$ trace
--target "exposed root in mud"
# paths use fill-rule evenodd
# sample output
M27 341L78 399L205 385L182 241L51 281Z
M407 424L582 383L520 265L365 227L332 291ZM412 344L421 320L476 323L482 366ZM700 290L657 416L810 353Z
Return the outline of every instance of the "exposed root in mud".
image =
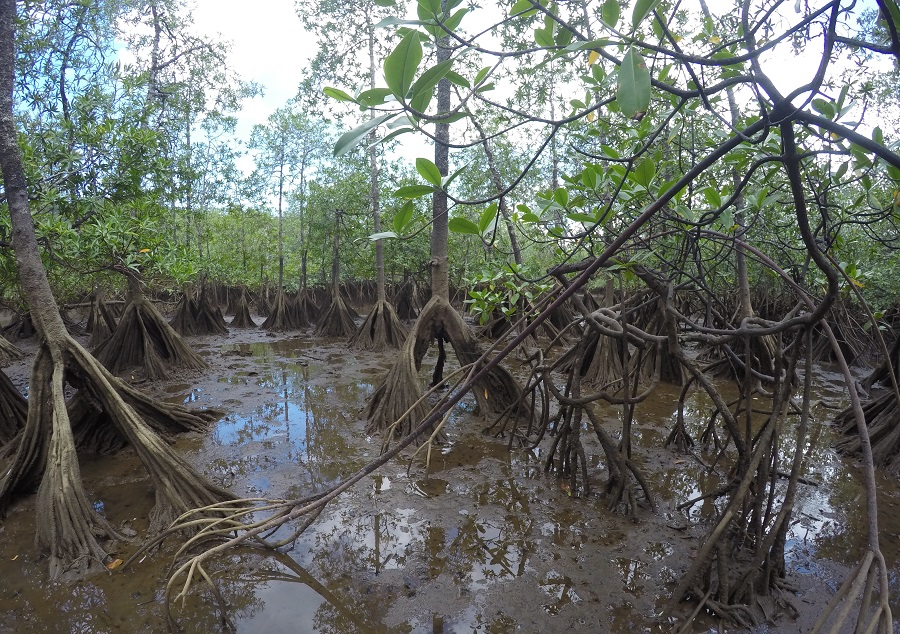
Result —
M874 465L883 468L896 477L900 477L900 402L893 390L874 398L863 404L863 411L868 428ZM837 415L835 423L842 438L835 443L835 448L844 454L859 455L862 449L862 440L858 433L853 408L848 408Z
M268 316L261 327L265 330L270 331L282 331L293 330L299 327L293 321L285 293L283 289L279 289L273 302L269 308Z
M25 425L27 412L27 402L23 395L18 391L5 373L0 370L0 448L5 447Z
M113 335L95 350L96 358L115 374L130 368L138 367L144 370L148 378L155 380L167 378L172 368L201 369L207 367L205 361L192 350L164 319L151 302L145 299L136 281L132 284L131 299Z
M327 337L350 338L356 331L356 326L350 309L343 299L340 289L337 285L332 285L328 304L320 315L315 331L315 335Z
M33 336L35 332L30 313L26 313L23 315L16 315L16 318L8 326L3 329L2 334L5 336L11 336L18 340L28 339Z
M291 310L294 321L299 327L303 327L314 324L318 318L320 310L315 301L312 293L308 288L304 286L298 292L291 303Z
M398 318L404 321L411 321L417 318L419 306L417 300L417 286L414 279L407 275L396 294L394 301Z
M209 290L204 285L197 298L193 298L191 289L187 289L178 304L170 325L175 332L182 336L205 335L224 335L228 333L228 328L218 304L211 300Z
M551 420L545 418L530 446L537 446L547 433L553 434L554 438L545 461L545 471L554 470L558 477L569 479L570 494L575 495L579 488L579 463L581 476L581 486L586 494L591 491L585 456L580 437L584 417L586 413L605 454L609 476L605 487L610 509L619 509L632 518L636 513L639 504L634 497L632 484L637 483L642 490L645 504L652 509L654 504L647 482L631 458L631 427L635 405L649 396L653 388L637 395L635 377L640 374L641 355L636 356L634 364L629 362L627 344L621 345L626 339L624 324L620 324L618 340L610 338L619 356L619 365L629 369L620 376L621 387L613 393L603 391L587 395L582 394L582 370L586 364L587 355L593 351L590 345L592 338L586 337L568 354L557 361L557 365L568 367L565 388L558 389L552 379L552 367L543 372L543 381L559 405L556 416ZM616 445L603 428L593 404L600 399L623 406L622 440ZM592 317L588 321L591 328L602 326ZM578 299L575 304L586 310Z
M350 346L359 349L381 351L391 348L397 348L401 347L406 337L406 330L394 310L393 306L384 301L378 301L373 307L369 314L348 342Z
M197 326L196 334L201 335L228 335L228 328L218 303L211 299L208 289L204 286L196 303L194 316Z
M256 325L252 318L249 307L249 303L246 290L242 288L239 293L238 298L235 302L234 311L234 316L230 325L235 328L255 328Z
M168 323L174 331L182 336L190 336L199 334L199 326L195 317L197 310L195 302L192 298L190 292L186 291L182 296L177 305L172 320Z
M16 346L0 335L0 367L4 366L12 362L24 357L24 353Z
M409 434L417 422L425 416L428 408L423 404L416 405L422 395L422 386L418 374L422 361L432 342L448 342L452 345L460 365L468 365L478 360L481 355L474 338L460 316L445 299L434 297L424 308L403 347L398 358L372 396L366 416L369 422L368 431L372 433L385 430L400 422L395 428L395 435L402 437ZM522 390L509 373L498 366L474 387L473 391L480 414L487 417L504 414L508 408L518 402ZM439 357L436 375L431 384L440 384L443 359Z
M116 319L103 299L102 294L96 289L91 296L89 312L86 327L87 332L91 335L89 343L89 347L94 350L111 336L116 328Z
M150 476L157 502L150 515L151 531L161 531L179 515L190 509L233 497L230 493L209 483L164 441L128 402L136 403L158 427L177 429L194 415L177 406L160 404L117 379L73 340L68 338L54 346L42 343L32 370L30 399L26 425L16 437L16 450L4 465L5 476L0 482L0 510L5 511L14 497L38 489L36 546L49 554L51 578L56 578L69 573L80 574L102 567L107 558L106 540L122 540L123 536L94 511L85 494L81 480L72 422L64 399L66 379L79 389L80 398L102 411L103 415L77 425L104 424L115 430L98 436L118 435L133 447ZM176 413L184 418L178 421L169 416Z
M761 429L753 433L749 427L751 400L744 401L748 426L743 440L749 451L740 455L732 470L734 481L717 495L729 495L728 503L671 598L676 602L689 598L704 601L707 608L726 621L744 627L754 626L766 618L759 610L763 600L771 597L785 585L784 549L804 454L802 450L794 451L786 493L778 488L779 454L778 449L791 407L792 380L798 359L799 340L795 340L785 373L782 355L777 356L773 373L778 378L772 394L772 406ZM811 373L806 373L801 419L796 432L796 447L805 447L809 416ZM752 392L753 377L747 375L743 383L743 397Z

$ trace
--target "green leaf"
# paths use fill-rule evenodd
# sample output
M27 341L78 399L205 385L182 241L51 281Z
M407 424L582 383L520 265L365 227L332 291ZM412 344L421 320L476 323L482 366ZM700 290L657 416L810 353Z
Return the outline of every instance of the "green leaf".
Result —
M535 14L537 10L531 0L519 0L514 3L510 10L509 16L530 16Z
M395 16L388 16L375 24L373 28L380 28L393 27L401 25L412 25L417 26L422 24L422 22L418 20L407 20L399 18Z
M829 119L833 119L837 113L835 106L829 101L817 98L812 100L813 109Z
M657 196L662 196L668 192L680 179L676 177L667 181L660 186L657 192ZM673 194L673 197L676 201L680 199L684 191L685 191L683 187Z
M466 163L456 170L455 172L443 179L441 185L442 189L446 189L471 163Z
M553 199L558 205L562 207L566 207L569 201L568 189L560 187L556 189L553 193Z
M566 51L590 50L602 48L609 45L614 44L613 40L607 39L597 39L589 41L577 41L565 47Z
M442 27L448 31L455 31L459 27L464 16L469 10L466 8L461 9L444 20Z
M656 166L653 160L648 157L641 161L635 168L632 174L634 181L648 189L656 173Z
M845 175L849 168L849 164L845 160L838 168L834 176L834 181L838 181Z
M436 188L440 188L442 176L438 168L433 162L426 158L416 158L416 168L418 172L425 180Z
M361 92L356 98L356 102L363 106L374 107L384 104L388 97L392 95L392 91L386 88L375 88Z
M378 6L385 7L392 7L396 5L395 0L373 0L374 4Z
M393 226L396 233L401 234L411 219L414 211L414 205L411 200L407 200L401 207L400 209L394 217L393 222Z
M727 209L720 215L719 219L726 231L730 231L734 227L733 214L731 210Z
M620 155L616 148L608 145L601 145L601 148L604 154L610 158L615 159L620 158Z
M382 144L386 143L391 140L400 135L415 131L415 128L409 127L401 127L403 128L396 129L378 141L378 143Z
M491 203L482 213L479 220L478 226L481 234L486 233L491 227L497 216L498 208L497 203Z
M455 233L475 235L481 235L479 228L475 223L465 218L459 217L454 217L449 220L448 224L449 230Z
M541 47L552 47L556 44L553 38L553 28L551 27L538 28L534 29L534 38L537 45Z
M618 22L620 15L620 6L618 0L606 0L601 7L601 20L607 25L614 28Z
M880 145L884 145L883 131L880 127L876 126L873 130L873 137L872 135L873 140Z
M394 191L393 195L398 198L411 199L422 197L433 193L439 190L435 187L424 185L410 185L401 187Z
M442 13L441 0L418 0L417 9L417 13L420 20L431 20L436 18Z
M490 70L490 67L484 67L478 71L472 84L476 86L483 81L487 76Z
M630 46L624 56L618 72L617 102L622 113L625 117L631 119L646 112L649 106L651 93L651 83L650 74L642 55Z
M711 187L706 187L703 192L704 197L711 208L717 209L722 205L722 201L720 193L717 188Z
M449 71L453 63L453 60L446 60L423 72L411 87L410 107L419 112L424 112L427 108L433 96L434 89L439 82Z
M646 17L651 14L656 7L660 4L661 0L637 0L634 6L632 17L632 28L636 29L641 22L643 22Z
M384 239L397 238L398 234L392 231L386 231L372 234L368 236L368 239L373 242Z
M344 91L336 88L330 87L323 88L323 93L327 96L342 102L354 102L355 100L353 97Z
M596 217L590 214L573 212L566 215L567 218L574 221L592 225L596 223Z
M595 190L597 186L597 173L592 167L588 167L583 170L581 177L582 182L588 189Z
M440 120L441 123L451 124L466 118L470 115L466 112L458 112L447 116L443 116Z
M397 113L389 113L368 121L357 127L343 134L335 144L334 151L334 156L338 157L343 155L352 149L371 131L383 123L395 117Z
M422 58L422 47L420 41L420 36L418 32L410 31L401 41L394 50L384 60L384 75L387 85L395 96L402 100L405 99L413 82L414 77Z
M462 76L455 72L451 70L446 73L445 77L452 83L463 88L470 88L471 86L470 82Z
M886 5L890 19L896 29L900 29L900 5L894 0L885 0L883 5ZM882 21L887 22L886 18L882 16Z

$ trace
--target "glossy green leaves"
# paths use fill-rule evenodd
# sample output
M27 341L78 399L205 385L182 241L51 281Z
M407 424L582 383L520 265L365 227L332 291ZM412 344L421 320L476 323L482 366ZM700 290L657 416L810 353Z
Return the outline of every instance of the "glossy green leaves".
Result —
M637 29L638 25L646 19L654 10L660 4L661 0L637 0L634 6L632 14L632 28Z
M400 99L405 99L412 85L417 70L422 58L422 49L419 32L409 31L394 50L384 60L384 76L386 84L393 94Z
M622 113L628 119L639 119L645 114L649 106L651 93L651 81L650 74L644 59L640 53L630 46L623 58L618 74L617 95L617 102Z

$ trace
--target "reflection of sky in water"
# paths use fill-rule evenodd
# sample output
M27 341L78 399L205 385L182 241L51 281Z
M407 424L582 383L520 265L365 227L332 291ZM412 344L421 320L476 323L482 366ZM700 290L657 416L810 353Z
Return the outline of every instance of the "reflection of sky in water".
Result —
M797 573L831 577L819 560L824 558L852 567L863 557L866 536L865 495L860 474L851 460L845 460L831 448L834 438L830 423L845 404L847 394L841 375L816 367L812 397L830 405L812 407L810 423L804 445L805 458L800 476L809 481L798 483L785 550L786 564ZM707 471L693 456L674 454L677 468L649 476L656 493L676 505L709 493L724 484L724 477ZM894 610L900 610L900 540L883 537L900 535L900 487L878 470L880 544L887 561ZM659 396L639 405L635 415L635 441L638 446L659 448L668 432L677 422L678 392L660 387ZM714 445L708 453L701 447L700 436L709 424L713 404L704 391L696 390L686 401L684 415L686 428L696 444L692 451L707 464L713 464L716 454ZM789 473L796 446L797 416L788 417L779 442L780 460L779 471ZM693 521L714 520L728 500L724 495L717 501L701 500L682 512ZM776 484L776 510L781 503L786 492L787 479L780 479ZM726 473L729 465L728 459L718 462L718 472ZM721 439L723 424L720 417L716 422ZM756 399L753 406L761 407L766 400ZM835 590L841 584L839 579L831 582ZM726 401L736 395L727 394Z
M485 442L469 443L453 429L452 441L432 454L431 478L422 480L373 476L367 489L377 502L379 492L397 488L426 497L459 495L459 521L437 526L410 509L375 506L375 513L361 513L352 506L339 506L317 521L317 528L300 541L291 556L300 563L327 573L350 570L369 571L360 577L389 570L403 571L426 553L424 577L431 580L446 574L471 592L482 592L496 582L521 576L531 571L535 540L545 540L566 551L605 547L625 539L623 534L602 545L582 526L587 508L579 506L568 515L561 505L536 524L531 507L547 501L548 489L523 486L524 479L543 478L540 451L506 453L505 443ZM214 441L229 446L257 443L268 450L282 448L301 462L315 462L317 472L341 455L340 445L328 431L347 419L342 405L372 389L368 384L344 385L339 377L327 386L311 383L329 364L325 359L302 365L271 359L268 368L236 377L239 384L272 392L272 399L247 416L232 416L218 424ZM852 567L860 558L865 532L862 488L852 467L830 450L830 430L822 423L833 417L836 410L817 408L805 447L808 456L803 475L821 486L799 484L786 549L788 568L798 573L829 577L817 560L824 557ZM651 476L654 493L674 506L722 486L729 463L720 459L715 473L709 473L695 457L672 452L672 469ZM644 447L659 447L676 419L678 391L661 389L659 397L638 406L635 421L635 443L638 460ZM654 541L637 557L610 557L624 590L638 598L644 593L651 561L660 561L672 553L672 546ZM546 598L540 606L552 616L582 599L564 570L543 573L537 581ZM320 617L333 608L308 588L285 588L273 583L259 594L272 607L295 609L298 601ZM444 469L476 467L485 457L503 460L500 479L477 483L463 490L439 476ZM689 432L696 442L707 425L712 405L706 394L696 390L688 399L684 417ZM897 516L900 500L896 484L882 483L887 494L880 497L882 534L900 534ZM687 520L710 522L728 499L724 497L697 502L683 512ZM454 617L435 615L444 631L469 628L485 617L472 605ZM796 419L789 419L782 437L780 470L788 471L795 444ZM900 596L897 545L882 544L892 572L892 597ZM503 519L479 517L479 506L498 505L507 511ZM840 394L830 376L818 396L834 401ZM450 425L465 424L470 402L455 409ZM254 619L241 623L243 632L265 629L266 621ZM715 461L715 449L706 453L697 445L693 451L708 465ZM266 343L245 351L265 358L273 353ZM374 622L390 602L384 598L371 606ZM679 576L668 568L661 574L669 583ZM270 623L298 622L286 616L275 617ZM368 593L347 590L365 604ZM417 617L416 626L430 627L427 617ZM784 495L786 480L777 484L778 495ZM263 483L264 474L251 475ZM299 616L300 628L308 616Z
M239 403L248 398L262 404L251 410L244 409L230 414L215 424L210 437L218 446L234 448L240 454L214 461L225 476L245 476L251 490L266 491L273 485L265 472L294 464L304 466L297 481L332 481L352 467L353 459L345 438L357 420L359 405L374 387L368 382L343 382L333 371L331 359L304 352L311 347L309 341L287 340L285 341L235 345L230 354L249 358L247 369L219 379L229 386L226 402ZM185 396L182 390L173 400L186 402L198 398L197 389ZM334 456L344 456L344 460L334 460Z

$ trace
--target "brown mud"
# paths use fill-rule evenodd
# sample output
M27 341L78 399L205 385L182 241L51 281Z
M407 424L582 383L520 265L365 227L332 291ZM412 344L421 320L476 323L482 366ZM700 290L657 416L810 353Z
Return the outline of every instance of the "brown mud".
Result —
M680 511L677 505L720 486L722 475L705 469L712 457L661 449L675 415L678 390L661 386L650 400L638 405L635 422L635 456L652 483L658 510L641 509L635 522L609 511L602 491L606 473L599 444L586 442L593 491L585 496L544 471L545 445L529 451L480 433L487 423L471 414L475 403L460 403L447 426L449 442L433 451L427 474L422 457L391 463L333 502L287 553L263 554L245 548L219 560L212 573L230 607L229 619L238 632L668 632L674 627L667 599L716 515L715 502L705 500ZM178 438L176 445L206 476L244 496L299 497L338 481L377 456L382 438L366 436L363 415L367 399L395 354L353 351L343 341L317 339L308 331L272 336L260 330L233 330L228 336L188 338L211 369L179 375L178 380L141 384L161 398L229 412L208 434ZM33 499L23 499L0 525L0 632L158 632L166 629L162 597L174 541L126 569L68 584L48 582L46 564L34 550ZM817 421L796 508L787 551L789 581L799 590L791 599L802 614L797 621L776 614L755 632L806 632L864 549L863 493L856 468L831 451L828 424L845 397L838 374L817 367ZM115 456L81 460L89 499L117 526L126 525L143 537L152 496L148 479L135 456L129 450ZM882 547L890 569L894 615L900 614L900 489L896 481L879 480ZM185 602L173 606L173 613L186 633L217 631L223 626L211 595L198 585ZM697 438L712 405L696 393L685 418ZM18 388L26 384L30 358L6 369ZM720 631L718 622L702 614L690 632ZM607 430L614 435L620 428L617 409L605 410ZM127 543L116 556L125 560L138 546ZM690 610L685 604L676 610L681 618ZM787 433L784 452L793 450Z

